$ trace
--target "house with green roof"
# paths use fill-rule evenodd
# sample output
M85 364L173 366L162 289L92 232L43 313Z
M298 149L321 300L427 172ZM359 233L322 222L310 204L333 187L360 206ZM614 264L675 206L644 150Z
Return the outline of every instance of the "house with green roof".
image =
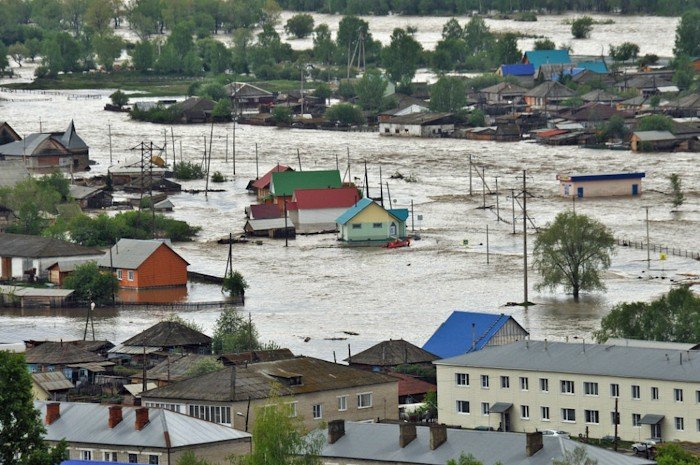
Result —
M273 172L270 184L270 198L283 209L285 200L289 202L292 198L295 190L302 189L315 189L338 188L342 187L342 181L338 170L322 170L318 171L291 171Z
M397 238L402 239L406 238L406 222L409 213L407 209L399 209L387 210L369 198L363 198L339 217L336 221L338 225L338 239L348 243L361 244L384 243Z

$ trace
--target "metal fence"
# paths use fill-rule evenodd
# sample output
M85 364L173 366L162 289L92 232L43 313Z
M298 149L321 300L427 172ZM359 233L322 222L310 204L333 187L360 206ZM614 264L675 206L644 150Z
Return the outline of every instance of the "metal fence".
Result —
M700 252L696 252L683 249L665 246L649 243L648 247L651 252L658 253L666 253L664 254L685 258L689 258L697 260L700 260ZM636 249L647 250L647 243L643 241L636 241L627 239L617 238L616 241L619 246L635 248Z

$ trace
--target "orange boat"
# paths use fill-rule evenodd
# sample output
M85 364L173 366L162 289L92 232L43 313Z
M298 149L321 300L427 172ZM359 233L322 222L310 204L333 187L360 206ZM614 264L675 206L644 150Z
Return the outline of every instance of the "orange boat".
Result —
M386 247L391 249L410 246L410 239L406 238L408 239L396 239L387 243Z

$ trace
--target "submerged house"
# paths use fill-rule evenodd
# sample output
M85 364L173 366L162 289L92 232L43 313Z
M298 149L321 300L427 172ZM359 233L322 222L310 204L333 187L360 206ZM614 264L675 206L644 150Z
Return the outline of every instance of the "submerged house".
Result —
M566 100L575 96L575 92L557 81L546 81L524 94L525 101L530 107L537 108L542 108L551 105L557 105Z
M273 173L279 172L294 171L291 167L281 164L277 164L276 166L259 178L250 182L248 190L254 192L260 201L269 196L270 192L270 186Z
M630 141L632 151L637 152L673 151L680 141L678 139L675 135L668 131L635 131L632 135Z
M440 358L431 353L409 342L402 339L394 340L390 339L379 343L359 353L350 356L344 360L352 367L376 372L391 371L401 365L423 365L427 367L432 367L432 362Z
M451 135L455 129L455 119L453 113L442 113L421 112L400 116L394 117L384 121L380 121L379 128L380 135L389 136L432 137L445 137Z
M645 172L636 172L632 173L591 174L583 175L557 175L560 185L560 195L567 197L575 197L579 198L590 197L633 196L637 196L641 194L642 190L642 180L645 176Z
M338 239L350 244L354 243L359 244L383 243L398 238L402 239L407 237L406 228L406 221L408 217L408 209L387 210L369 198L363 198L337 218L338 230Z
M234 82L224 86L231 100L234 110L240 113L246 110L259 110L264 107L268 107L275 103L275 94L254 85L248 83Z
M282 211L285 207L284 203L292 200L295 190L308 189L331 189L343 187L339 170L319 170L317 171L296 171L274 172L272 174L270 186L270 193L273 203L277 204Z
M335 189L295 189L292 199L288 204L288 212L298 234L311 233L332 232L336 231L336 218L360 200L360 193L356 187L343 187Z
M0 146L13 142L21 140L21 136L6 122L0 120Z
M105 190L105 186L85 186L72 184L69 188L69 196L76 200L82 209L99 209L108 207L112 205L112 195Z

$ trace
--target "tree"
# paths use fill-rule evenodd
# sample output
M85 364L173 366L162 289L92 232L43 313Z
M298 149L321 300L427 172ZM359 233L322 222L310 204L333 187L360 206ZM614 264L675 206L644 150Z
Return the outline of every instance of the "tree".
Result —
M418 67L419 60L422 52L422 46L416 41L414 37L405 30L400 28L395 28L391 36L391 42L389 46L383 49L382 54L383 58L383 62L389 76L394 83L400 83L407 86L412 80Z
M671 443L667 443L658 445L655 460L658 465L700 465L700 457L689 452L680 445Z
M638 131L671 131L673 128L673 123L672 119L664 115L648 115L650 116L645 116L639 119L636 129Z
M63 440L56 446L51 451L41 438L45 431L38 412L33 406L32 383L23 354L4 351L0 351L0 392L9 394L0 396L0 442L0 463L7 465L57 465L64 460L66 452L66 445Z
M673 81L680 89L688 89L692 84L695 78L695 71L691 62L690 58L684 55L676 57L673 63L675 71L673 77Z
M574 38L578 39L582 39L587 38L592 30L593 20L590 16L583 16L576 19L572 22L571 29L572 34Z
M670 182L672 191L672 204L674 208L678 208L684 203L685 199L682 189L681 179L677 173L672 173L669 177Z
M652 65L656 64L658 62L659 58L657 55L653 54L646 54L640 58L639 61L639 66L642 68Z
M25 45L27 49L26 57L30 59L34 63L36 57L40 55L42 47L41 41L37 38L32 38L25 41Z
M601 327L599 331L594 332L595 339L601 343L610 338L623 338L688 343L700 340L700 297L696 296L687 286L671 289L667 294L651 302L627 302L616 305L611 310L601 321Z
M322 82L317 84L314 90L313 95L317 98L321 99L325 102L331 97L332 93L330 87Z
M467 454L461 453L458 459L451 459L446 462L447 465L484 465L483 462L476 460L472 454Z
M177 461L177 465L211 465L206 459L200 458L195 455L193 451L188 451L183 453Z
M430 110L436 112L452 112L460 110L466 105L467 99L467 95L465 82L461 78L450 76L441 76L435 84L430 88Z
M314 20L312 16L308 14L296 14L287 21L284 27L286 33L300 39L304 38L311 34L314 30Z
M520 60L522 53L518 48L517 39L517 35L513 33L507 33L497 40L494 52L497 62L503 64L512 63L516 63Z
M208 71L217 74L224 73L229 67L231 63L231 52L224 44L217 40L210 38L199 40L197 44L200 56L202 59L205 71Z
M0 72L4 71L9 65L9 62L7 58L8 54L8 50L4 43L0 40Z
M7 228L7 232L35 235L39 235L49 223L46 213L58 214L57 206L67 198L69 190L69 182L59 172L39 179L29 178L18 183L12 188L0 189L0 202L12 210L18 221Z
M336 46L332 39L331 31L327 24L321 24L314 29L313 46L313 55L315 59L324 64L330 64L336 51Z
M245 279L241 273L237 271L231 271L224 279L223 290L229 293L229 295L242 296L245 294L245 291L249 286Z
M564 460L552 460L552 465L597 465L598 461L589 457L588 456L586 448L583 446L576 446L572 451L568 450L564 450Z
M541 39L535 40L534 45L534 50L552 50L556 49L556 46L554 42L548 38L543 38L545 39Z
M109 28L113 13L113 8L109 1L110 0L90 0L85 13L85 23L99 33L105 32Z
M602 126L602 136L605 140L616 138L622 140L626 139L627 134L628 135L629 131L625 124L624 118L619 115L614 115Z
M609 45L609 53L613 60L619 62L625 62L631 60L636 60L640 50L638 45L634 43L630 42L625 42L617 46Z
M291 109L286 106L278 105L273 108L272 114L272 118L275 124L279 126L282 125L290 125L293 121L293 115Z
M492 46L494 41L493 35L490 31L483 18L474 15L463 29L463 38L466 44L467 51L471 54L477 54L483 52L488 52Z
M155 54L155 49L152 43L148 40L140 40L134 47L132 53L131 51L132 62L135 69L140 72L145 72L152 68L154 64Z
M251 319L246 320L232 306L224 309L217 320L212 339L212 351L216 354L239 352L245 351L265 349L276 347L274 343L261 344L259 340L259 334L254 324Z
M221 362L213 358L208 357L202 359L198 361L191 367L187 370L186 375L188 377L195 377L221 370L224 366Z
M469 115L468 121L470 126L481 127L485 126L485 115L483 111L477 109L477 110L472 111Z
M112 71L115 60L119 58L124 44L123 40L119 37L110 33L106 33L95 38L94 43L94 49L97 56L97 61L104 67L106 71Z
M363 109L371 111L379 111L387 84L387 82L381 72L377 69L372 68L367 70L359 81L355 84L355 89L359 103Z
M77 266L74 271L65 278L63 285L64 288L73 289L77 298L83 301L90 301L98 304L105 304L113 301L113 297L117 290L118 282L116 278L110 273L102 273L95 262L89 262L82 265Z
M128 104L129 96L120 90L117 90L109 96L111 100L113 105L116 106L120 108Z
M6 54L11 56L12 58L17 64L20 68L22 65L22 60L28 55L28 51L27 47L23 44L18 42L11 45L7 48L7 52Z
M456 18L451 18L448 22L443 25L442 34L442 39L461 39L463 36L463 30Z
M229 98L223 98L217 102L212 111L212 117L218 120L224 120L228 121L231 120L232 113L232 109L231 102Z
M676 33L674 51L675 56L683 55L693 57L700 56L700 9L692 9L684 13L676 29Z
M325 115L328 120L332 122L335 122L347 125L355 125L364 123L364 117L362 111L357 106L347 103L340 103L333 105L327 110Z
M614 238L607 227L590 217L567 211L558 214L553 222L549 223L536 237L534 251L534 266L542 277L542 282L537 285L538 289L549 288L555 289L560 284L573 293L574 299L578 300L580 291L585 291L605 288L600 278L601 272L610 267L611 261L610 257L614 250Z

